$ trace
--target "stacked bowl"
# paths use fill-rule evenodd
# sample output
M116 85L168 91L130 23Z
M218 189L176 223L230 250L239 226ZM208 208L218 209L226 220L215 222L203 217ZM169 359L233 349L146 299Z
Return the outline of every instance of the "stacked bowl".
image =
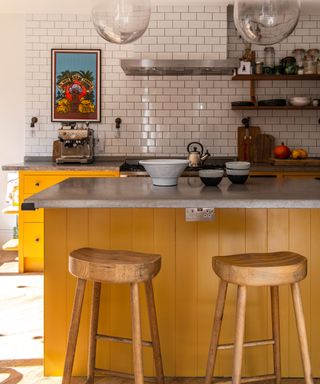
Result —
M241 184L245 183L249 175L250 171L250 162L232 161L232 162L228 162L225 164L226 168L226 172L227 176L232 183L237 184Z
M203 169L199 171L199 175L202 182L207 186L217 186L221 181L224 175L224 170L222 169Z

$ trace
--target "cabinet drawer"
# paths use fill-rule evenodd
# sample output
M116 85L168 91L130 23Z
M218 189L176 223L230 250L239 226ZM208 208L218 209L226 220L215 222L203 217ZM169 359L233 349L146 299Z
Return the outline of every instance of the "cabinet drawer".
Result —
M51 186L60 182L69 177L70 176L66 176L60 175L62 176L33 175L26 175L24 178L24 186L23 184L25 194L34 194L43 190Z
M23 253L25 258L39 258L43 257L44 247L44 223L23 223Z

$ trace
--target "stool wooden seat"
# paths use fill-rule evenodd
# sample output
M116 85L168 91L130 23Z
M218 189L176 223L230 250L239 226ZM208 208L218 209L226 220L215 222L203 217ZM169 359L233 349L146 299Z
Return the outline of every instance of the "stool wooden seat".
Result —
M91 313L87 379L86 384L94 384L94 372L118 374L122 376L130 376L130 375L118 372L113 372L95 367L97 339L127 343L133 343L133 362L135 383L140 384L144 383L143 370L142 346L148 346L153 348L157 384L164 384L164 379L156 314L152 280L159 272L161 265L161 255L116 250L116 251L91 248L81 248L70 253L69 260L69 272L77 278L77 284L68 339L67 349L62 384L70 384L80 323L81 313L86 284L88 280L93 281L93 287ZM115 336L97 334L98 325L101 283L130 284L130 299L132 323L132 339ZM142 340L140 313L139 283L144 283L150 325L151 341Z
M305 379L306 384L313 384L306 331L301 299L299 282L307 276L307 258L292 252L269 253L243 254L213 257L212 262L213 269L220 279L219 288L207 365L205 384L211 384L215 363L217 350L234 348L232 384L240 384L240 382L248 382L275 379L277 384L281 382L280 334L279 297L279 285L290 283L296 320ZM247 290L247 286L270 286L273 336L271 340L261 340L244 342L245 317ZM247 378L241 380L241 372L243 347L251 347L260 345L273 345L274 374ZM235 344L218 344L227 290L229 282L238 285L236 313Z
M105 282L114 283L137 283L146 281L151 279L158 274L161 267L161 257L158 255L124 251L118 250L113 251L91 248L84 248L71 252L69 258L69 270L71 274L81 279Z
M277 252L273 253L245 254L226 256L220 256L212 258L212 265L215 272L221 279L227 282L239 285L260 286L269 286L287 284L291 284L304 279L307 274L307 262L306 258L298 254L290 252Z

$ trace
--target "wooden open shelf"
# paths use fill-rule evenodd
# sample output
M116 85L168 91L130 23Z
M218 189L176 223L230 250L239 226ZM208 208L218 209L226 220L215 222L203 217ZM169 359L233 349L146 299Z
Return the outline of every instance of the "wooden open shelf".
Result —
M4 214L18 214L19 208L18 206L8 206L6 207L2 210L3 215Z
M313 74L311 75L236 75L232 77L232 80L237 81L242 81L269 80L320 80L320 74Z
M314 107L315 106L310 106L300 107L288 105L284 106L260 106L257 105L253 106L232 106L232 110L320 110L320 106Z
M320 74L314 74L310 75L236 75L232 77L232 80L237 81L249 81L250 85L250 101L256 104L256 105L252 106L232 106L232 110L319 110L320 106L315 107L311 105L310 106L300 107L288 105L284 106L261 106L257 105L256 91L256 81L263 80L289 80L301 80L320 80Z
M2 247L3 250L10 251L18 251L19 241L18 239L11 239L5 243Z

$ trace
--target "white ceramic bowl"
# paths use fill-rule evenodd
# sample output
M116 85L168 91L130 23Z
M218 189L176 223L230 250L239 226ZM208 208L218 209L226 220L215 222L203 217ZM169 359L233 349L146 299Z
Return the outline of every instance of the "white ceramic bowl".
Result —
M294 106L301 107L309 105L311 102L311 97L292 97L288 99L289 103L290 104Z
M158 186L173 186L177 185L178 181L178 177L182 174L184 170L188 165L190 161L183 159L154 159L150 160L142 160L138 162L145 168L147 173L151 176L153 185Z
M226 169L243 170L248 170L250 167L250 162L238 161L233 161L231 162L227 162L225 163Z
M205 169L203 170L199 170L199 176L205 178L212 178L223 177L224 175L224 170L218 169Z
M249 175L250 171L249 169L245 170L240 170L226 169L226 173L227 175L231 175L240 176Z

